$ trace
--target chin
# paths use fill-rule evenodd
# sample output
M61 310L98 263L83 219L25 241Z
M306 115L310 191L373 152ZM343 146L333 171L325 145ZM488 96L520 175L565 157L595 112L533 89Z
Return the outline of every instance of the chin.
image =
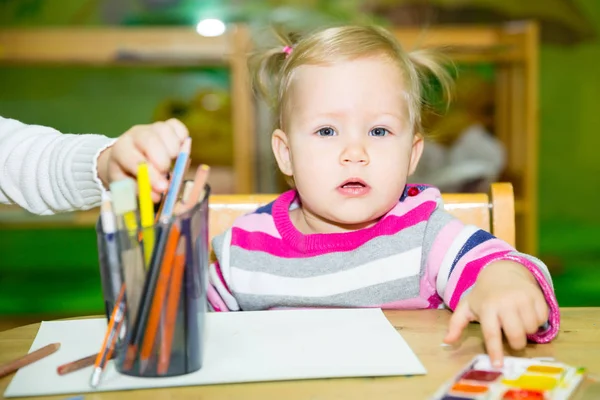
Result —
M356 230L370 227L379 221L383 214L377 217L370 215L361 215L356 213L352 215L345 215L343 216L339 215L331 219L334 223L343 228L349 230Z

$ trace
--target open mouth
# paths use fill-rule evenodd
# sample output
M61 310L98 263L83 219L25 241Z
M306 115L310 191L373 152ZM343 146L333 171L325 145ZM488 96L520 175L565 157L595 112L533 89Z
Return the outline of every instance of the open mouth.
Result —
M366 188L369 186L363 180L355 178L351 178L353 179L349 179L342 183L339 187L343 189L357 189Z

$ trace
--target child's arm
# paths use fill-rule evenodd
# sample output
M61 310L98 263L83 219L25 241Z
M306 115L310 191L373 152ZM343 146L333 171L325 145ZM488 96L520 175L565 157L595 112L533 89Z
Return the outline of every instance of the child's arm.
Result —
M463 327L471 320L479 320L486 336L486 343L493 353L499 346L501 351L501 335L499 327L507 329L511 332L509 338L519 336L524 340L525 332L530 340L543 343L551 340L557 335L559 324L559 312L552 286L552 282L546 266L538 259L518 252L505 242L484 231L472 226L465 225L443 210L440 205L432 214L428 222L425 238L424 255L428 276L435 277L435 282L430 282L448 307L455 311L451 324L452 330L447 338L449 342L457 340ZM542 331L532 330L532 321L537 324L537 319L548 315L548 323ZM526 321L512 330L511 325L516 319L515 310L524 311ZM490 318L490 310L497 310L495 323ZM506 315L514 317L505 323L500 318ZM524 329L521 335L515 333L520 329ZM518 344L519 340L513 341Z
M240 309L239 305L234 297L231 293L225 280L218 261L216 261L209 266L209 280L207 290L207 300L216 312L239 311Z
M229 228L223 233L215 237L212 242L213 250L217 260L210 264L208 276L209 280L207 290L207 300L215 311L239 311L240 307L237 301L231 292L230 287L231 282L229 266L231 244L232 228Z
M15 120L0 117L0 203L9 204L16 204L35 214L47 215L63 211L71 211L77 209L89 209L99 204L101 200L102 187L96 179L96 159L99 153L114 142L114 139L99 135L79 135L63 134L52 128L36 125L27 125Z
M0 117L0 203L16 204L35 214L46 215L68 211L90 209L100 204L102 192L111 181L136 175L138 163L148 161L150 169L155 202L167 184L164 175L179 151L179 147L189 132L182 123L174 119L149 125L139 125L132 128L116 140L101 135L83 134L63 134L52 128L36 125L27 125L15 120Z

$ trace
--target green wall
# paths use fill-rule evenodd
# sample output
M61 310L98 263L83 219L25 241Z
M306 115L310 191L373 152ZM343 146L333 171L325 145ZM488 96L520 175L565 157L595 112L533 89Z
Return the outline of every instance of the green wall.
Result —
M596 224L600 223L600 209L597 205L600 192L600 163L599 159L600 141L600 38L593 42L579 45L572 48L556 47L545 45L541 47L540 62L541 67L540 86L540 147L539 184L540 220L544 222L560 220L570 222ZM576 2L594 23L600 37L600 0L576 0Z

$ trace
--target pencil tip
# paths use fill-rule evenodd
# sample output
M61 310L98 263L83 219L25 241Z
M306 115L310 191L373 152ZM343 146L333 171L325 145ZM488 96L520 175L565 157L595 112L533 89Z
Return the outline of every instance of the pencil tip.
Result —
M101 368L97 367L94 370L90 379L90 385L92 388L96 388L98 386L100 377L102 370Z

